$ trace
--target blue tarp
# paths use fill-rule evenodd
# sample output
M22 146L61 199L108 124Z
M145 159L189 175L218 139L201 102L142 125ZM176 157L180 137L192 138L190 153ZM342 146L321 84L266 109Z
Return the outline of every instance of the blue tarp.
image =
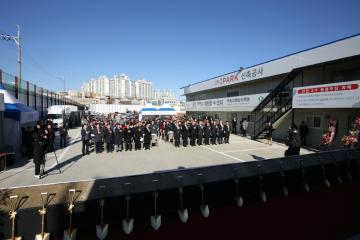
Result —
M9 118L20 122L21 123L27 123L37 121L39 118L39 113L35 110L30 107L29 107L22 103L8 92L8 91L3 88L2 84L0 84L0 93L4 94L4 104L5 108L4 115L5 118Z

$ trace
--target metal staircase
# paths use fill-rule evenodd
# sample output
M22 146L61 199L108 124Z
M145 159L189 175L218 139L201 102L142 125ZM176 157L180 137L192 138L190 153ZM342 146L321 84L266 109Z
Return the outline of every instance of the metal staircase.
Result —
M294 80L299 73L302 72L302 69L294 69L288 73L280 83L269 93L267 97L262 100L252 113L255 118L254 125L253 139L264 137L265 132L265 123L269 121L273 124L277 121L288 112L292 109L292 91Z

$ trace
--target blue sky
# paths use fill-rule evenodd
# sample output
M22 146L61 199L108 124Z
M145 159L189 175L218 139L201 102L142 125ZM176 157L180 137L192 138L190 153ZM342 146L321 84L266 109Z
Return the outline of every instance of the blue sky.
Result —
M154 82L155 88L179 90L182 86L203 80L244 67L252 65L288 54L355 34L360 33L360 0L336 1L261 1L257 0L247 1L234 0L210 1L182 0L133 0L95 1L65 0L61 1L33 0L0 0L0 33L16 34L15 23L22 27L23 53L23 79L29 80L47 88L55 90L62 90L62 82L55 77L65 76L68 89L79 89L82 82L103 74L110 76L119 73L127 73L131 79L145 78ZM16 65L17 53L15 45L4 41L0 41L0 68L15 75L17 71Z

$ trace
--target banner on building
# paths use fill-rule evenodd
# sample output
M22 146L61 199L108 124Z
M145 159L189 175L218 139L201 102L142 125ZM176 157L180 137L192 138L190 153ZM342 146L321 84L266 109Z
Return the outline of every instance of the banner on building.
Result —
M316 85L305 87L299 87L293 89L293 98L292 107L295 108L360 108L360 81L351 81L347 82L336 83L330 84Z
M240 96L223 98L212 99L195 101L190 101L186 102L186 110L193 110L200 111L203 109L213 108L213 109L225 107L245 107L248 112L249 108L254 108L269 94L267 93L260 93L262 94L257 94Z

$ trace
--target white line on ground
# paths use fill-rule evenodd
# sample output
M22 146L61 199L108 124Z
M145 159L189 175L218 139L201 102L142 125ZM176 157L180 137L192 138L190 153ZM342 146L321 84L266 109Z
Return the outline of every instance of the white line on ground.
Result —
M240 162L246 162L246 160L242 160L233 156L227 154L223 152L218 151L206 146L201 146L209 150L214 152L225 156L231 158Z

